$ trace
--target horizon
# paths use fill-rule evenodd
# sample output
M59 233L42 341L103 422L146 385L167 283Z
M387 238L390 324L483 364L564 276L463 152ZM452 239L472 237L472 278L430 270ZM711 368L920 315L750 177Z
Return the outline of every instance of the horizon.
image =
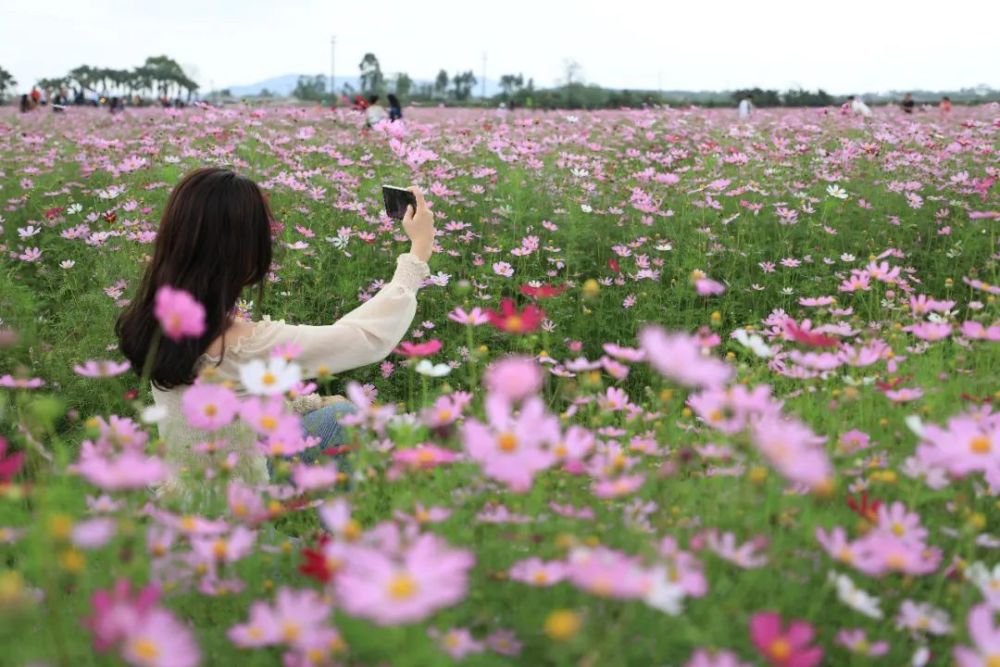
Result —
M405 71L413 80L433 80L440 68L452 73L468 70L481 77L494 82L503 74L522 74L544 89L558 84L564 76L565 61L574 60L582 66L582 82L614 89L708 92L757 87L764 89L823 89L834 95L871 94L910 90L940 91L987 86L1000 89L1000 42L992 38L990 26L1000 23L1000 5L981 7L973 0L955 0L945 17L919 11L924 4L894 0L873 6L860 0L846 0L833 12L783 0L754 4L730 1L706 7L644 7L641 0L622 0L611 9L593 0L536 6L522 0L514 0L487 16L470 16L467 4L446 0L429 0L420 7L392 4L375 18L358 5L333 8L317 0L290 0L280 9L263 0L198 2L178 0L169 6L135 6L125 0L95 0L86 7L63 0L45 0L10 8L0 29L0 64L17 78L19 91L41 78L60 76L79 64L131 70L149 56L166 55L176 60L204 91L247 86L288 75L330 75L330 37L336 34L336 79L356 78L362 55L373 52L387 75ZM827 38L817 47L814 31L819 21ZM24 35L39 37L40 48L28 48ZM489 31L464 29L488 21ZM606 28L628 20L628 29ZM109 32L119 36L115 41L100 38Z

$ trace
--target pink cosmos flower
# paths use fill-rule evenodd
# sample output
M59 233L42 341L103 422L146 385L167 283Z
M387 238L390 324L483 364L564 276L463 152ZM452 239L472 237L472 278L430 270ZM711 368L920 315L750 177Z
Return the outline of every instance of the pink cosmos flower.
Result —
M596 497L604 499L621 497L633 493L641 487L645 480L644 474L637 474L635 475L624 475L614 479L595 480L592 487L592 491Z
M410 358L430 356L438 352L442 347L442 342L437 339L433 339L420 343L415 343L407 341L401 343L396 350L396 353Z
M601 597L620 599L641 599L648 593L652 585L652 576L649 570L642 565L638 558L606 547L576 548L570 552L567 565L567 579L580 589Z
M494 363L485 375L484 384L491 393L500 395L512 402L519 401L538 392L541 387L543 375L537 362L527 357L509 357Z
M550 447L559 441L558 419L546 413L544 403L538 398L531 398L525 402L517 416L512 415L509 407L502 401L488 401L487 409L490 414L490 426L485 425L474 419L467 420L463 428L463 438L465 449L471 458L479 463L485 475L504 483L513 491L524 492L530 489L535 474L551 466L556 461Z
M364 546L352 547L348 552L346 562L334 582L337 598L347 614L371 620L380 625L394 625L418 622L438 610L455 604L465 597L467 589L467 577L475 559L470 551L454 549L438 537L430 534L422 534L407 546L394 553Z
M155 299L154 314L166 335L174 341L179 341L185 337L199 337L205 332L205 312L203 306L194 299L188 292L163 285L157 291Z
M950 335L952 330L952 324L945 322L920 322L903 328L921 340L932 341L942 340Z
M689 397L688 404L699 417L710 426L724 433L732 434L743 430L751 420L764 415L777 415L782 405L771 398L771 388L767 385L759 385L750 390L744 385L738 384L724 389L718 387L706 389Z
M786 630L779 614L771 612L758 612L750 618L750 639L763 657L774 667L815 667L821 663L823 652L821 647L809 645L814 636L813 626L804 621L792 621Z
M23 451L13 452L7 455L8 440L0 435L0 483L8 483L21 469L25 455Z
M453 394L438 397L433 406L424 409L421 414L421 418L426 425L432 428L441 428L454 423L462 416L462 412L468 403L463 395Z
M0 387L8 388L29 389L33 389L38 388L44 385L45 381L40 378L15 378L8 373L0 377Z
M332 606L323 600L319 592L309 589L297 590L285 587L278 590L273 607L261 601L254 602L250 608L250 616L247 623L234 626L228 630L227 635L232 642L242 648L256 648L279 644L286 644L293 647L304 645L314 636L325 631Z
M431 638L435 639L443 651L456 660L460 660L471 654L483 652L485 648L483 642L475 640L467 628L453 628L443 633L431 627L427 632Z
M73 544L82 549L93 549L102 547L113 538L117 529L117 522L111 518L101 517L79 522L73 528L71 535L71 540Z
M1000 628L995 623L994 612L987 604L980 604L972 608L967 618L967 625L969 634L974 646L958 646L953 649L953 655L959 667L993 667L1000 658Z
M429 469L439 465L451 463L457 458L457 454L453 451L429 444L424 444L413 448L399 449L394 450L392 454L393 461L411 468Z
M724 293L726 289L725 285L716 281L706 277L702 277L695 280L694 284L698 295L703 296L719 295Z
M749 663L745 663L734 653L727 651L711 651L704 649L697 649L692 655L684 667L754 667Z
M886 641L871 642L868 640L867 633L862 629L842 629L837 634L836 639L836 643L846 648L854 654L870 657L876 657L881 656L887 653L889 649L889 645Z
M994 324L987 328L981 323L974 321L964 321L961 326L961 331L962 335L971 340L988 340L994 342L1000 341L1000 324Z
M496 653L507 656L517 656L521 653L522 646L521 642L517 640L516 636L512 631L504 629L499 629L494 631L486 637L485 641L487 646Z
M669 334L659 327L651 326L644 329L640 335L640 342L650 364L665 377L688 387L717 387L726 383L733 376L733 369L727 364L717 359L706 357L702 354L697 338L683 333Z
M139 617L147 613L157 605L160 592L156 586L148 586L136 592L134 598L131 589L131 582L125 579L118 579L112 589L95 591L91 599L92 615L83 620L83 624L93 633L94 648L99 651L105 651L122 641L135 625Z
M964 414L950 418L944 428L930 423L923 426L922 443L917 448L917 458L927 465L942 467L956 477L963 477L974 472L982 472L993 489L1000 489L1000 412L988 412L985 416L976 414Z
M235 417L239 407L239 403L235 393L223 385L199 383L194 385L185 391L181 400L182 411L189 424L193 427L207 431L214 431L229 425Z
M602 347L607 354L620 359L631 362L638 362L645 360L645 352L640 349L620 346L613 343L604 343Z
M895 621L898 628L936 635L944 635L951 634L953 628L948 614L945 610L937 608L927 603L919 603L906 598L901 604Z
M285 403L279 395L270 397L249 397L240 404L239 409L241 419L257 433L262 436L268 437L278 433L289 433L302 431L299 418L293 414L285 414Z
M463 325L478 326L489 322L489 317L480 307L474 307L471 311L467 312L460 307L457 307L447 315L449 319Z
M76 465L76 472L90 483L106 491L135 490L155 484L164 480L168 473L167 467L159 458L147 456L137 451L126 450L117 457L104 457L97 454L86 455L82 453L79 461Z
M199 664L201 658L198 646L188 626L182 623L170 612L161 608L155 608L140 617L130 630L121 649L121 655L124 660L135 667L194 667Z
M255 523L268 516L262 499L258 493L238 480L231 480L227 486L227 503L230 511L237 520L248 523Z
M762 546L760 540L751 540L738 546L735 535L731 532L727 532L720 534L715 530L710 530L707 536L707 547L719 557L745 569L753 569L762 567L768 563L767 555L758 553Z
M331 462L324 465L316 465L301 463L295 464L292 468L291 474L293 483L301 492L306 493L333 486L341 478L335 463Z
M555 585L564 579L567 574L567 565L561 561L547 561L537 558L530 558L516 562L510 569L509 574L511 580L523 582L534 586L547 587Z
M905 403L919 400L924 394L923 390L919 388L904 388L897 389L889 389L884 392L885 396L893 403Z
M755 422L752 428L752 439L757 448L783 476L794 483L799 483L820 491L829 488L833 480L833 470L823 447L824 438L818 436L807 426L797 420L768 415Z
M207 563L232 563L246 557L252 552L257 533L242 526L237 526L226 536L199 536L191 538L192 549L197 558Z
M120 362L97 360L88 360L82 365L75 365L73 369L76 374L86 377L111 377L119 375L127 371L131 366L129 361Z

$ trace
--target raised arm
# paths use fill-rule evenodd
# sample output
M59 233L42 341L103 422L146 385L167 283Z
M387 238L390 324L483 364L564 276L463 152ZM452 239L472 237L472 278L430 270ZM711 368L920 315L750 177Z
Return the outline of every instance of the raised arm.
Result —
M308 377L341 372L377 362L387 357L403 338L415 315L417 291L430 272L427 263L432 253L434 234L433 217L419 189L411 188L417 200L417 209L408 208L402 224L411 241L411 252L399 256L393 278L372 298L331 325L319 326L286 324L267 320L257 323L252 339L250 354L268 351L279 345L291 344L300 350L297 360Z

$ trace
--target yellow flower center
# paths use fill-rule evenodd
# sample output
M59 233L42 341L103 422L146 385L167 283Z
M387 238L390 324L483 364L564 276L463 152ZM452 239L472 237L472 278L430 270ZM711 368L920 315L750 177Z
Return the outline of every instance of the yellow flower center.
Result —
M227 547L225 540L221 539L217 539L213 544L212 551L214 557L218 560L222 560L226 557L226 553Z
M133 652L141 659L149 661L156 659L160 654L159 648L155 642L147 638L142 638L133 643Z
M513 315L508 317L506 321L506 329L509 331L516 332L520 331L523 327L523 321L521 317L517 315Z
M969 446L970 451L976 454L989 454L992 448L992 444L987 436L980 435L975 437L970 441Z
M513 452L517 449L518 443L516 436L511 433L507 432L500 435L497 442L499 448L503 451L509 453Z
M258 627L255 626L248 629L247 633L250 638L256 640L260 640L263 636L263 631Z
M422 449L417 452L417 459L419 463L424 464L429 464L434 462L435 456L432 450L426 449Z
M216 405L212 404L209 404L204 407L204 414L208 417L213 417L217 415L218 409Z
M554 448L554 453L557 457L562 458L566 457L568 454L568 449L565 443L560 443Z
M361 535L362 531L360 526L357 521L350 519L346 523L342 532L344 538L348 541L356 541Z
M287 642L292 643L299 637L301 630L300 625L291 621L286 621L282 626L283 637Z
M417 583L409 574L404 572L394 576L390 582L388 588L388 592L390 597L397 600L402 600L410 598L415 595L418 589Z
M276 383L277 379L275 375L269 372L265 372L261 379L262 384L266 386L270 386Z
M901 523L896 522L892 524L891 530L894 534L899 537L903 536L905 530Z
M791 647L787 639L781 637L774 640L768 647L768 651L773 658L777 660L787 660L791 654Z
M722 421L723 417L722 411L718 410L712 410L708 416L709 421L715 423Z
M451 410L443 409L438 412L438 420L443 422L451 419L452 415Z
M557 610L549 614L544 623L544 631L550 638L556 641L565 641L573 637L579 630L581 626L581 620L578 614L570 610Z
M548 578L547 574L543 571L538 571L532 576L533 581L537 584L542 585L548 582Z
M992 654L987 656L985 660L985 667L1000 667L1000 654Z
M898 570L904 569L906 565L906 559L901 553L893 553L886 558L886 563L891 569Z
M261 418L260 423L261 428L266 431L270 431L274 430L277 426L277 420L272 416L267 416Z
M196 521L195 517L191 516L185 516L180 523L182 530L188 531L190 532L195 530L196 526Z

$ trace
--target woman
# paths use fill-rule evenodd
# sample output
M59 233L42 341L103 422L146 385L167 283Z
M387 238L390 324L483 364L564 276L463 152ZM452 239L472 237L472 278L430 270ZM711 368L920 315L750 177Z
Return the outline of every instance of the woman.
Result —
M416 212L409 206L402 224L412 243L410 252L399 256L394 277L374 297L333 324L323 326L293 325L267 318L254 322L238 318L235 304L245 288L257 288L260 299L272 262L271 212L258 184L225 168L201 168L186 175L171 192L160 223L153 255L137 294L117 322L116 330L122 351L137 372L148 368L154 401L167 415L158 425L168 461L176 469L199 472L212 463L212 455L205 452L204 442L221 440L239 456L232 473L247 483L267 483L269 461L258 451L256 434L241 420L210 434L189 425L182 411L182 397L203 371L231 385L240 399L248 395L241 383L240 367L253 359L267 360L275 350L297 350L295 361L302 367L304 378L341 372L380 361L396 347L415 316L417 291L428 274L434 234L433 217L420 191L415 188ZM155 312L157 291L164 285L189 292L205 309L205 331L200 337L175 340L162 336ZM320 447L327 447L339 431L336 409L324 408L317 395L297 399L296 412L306 413L301 422L308 433L320 437ZM176 476L161 491L187 490Z
M379 98L377 95L373 95L368 98L368 104L365 110L366 122L366 127L371 128L383 120L386 116L384 108L378 104Z

